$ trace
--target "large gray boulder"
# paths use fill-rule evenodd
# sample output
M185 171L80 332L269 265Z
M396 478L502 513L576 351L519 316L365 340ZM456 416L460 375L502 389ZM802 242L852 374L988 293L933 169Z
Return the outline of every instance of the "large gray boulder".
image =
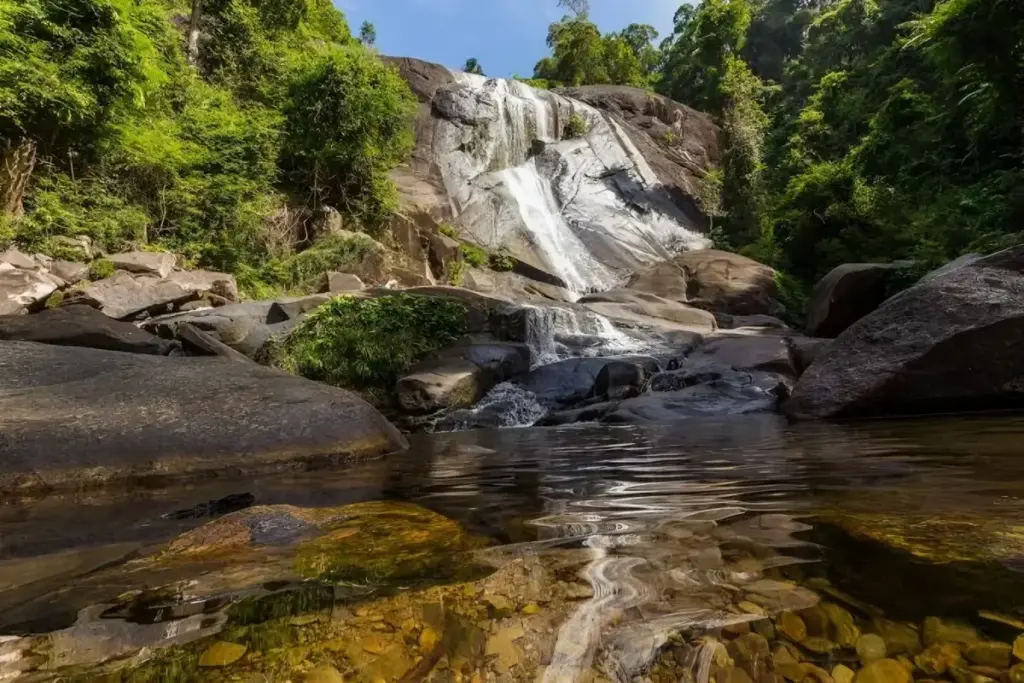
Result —
M920 283L885 302L881 307L846 330L830 347L822 351L800 380L786 409L791 418L806 419L974 410L1024 405L1024 336L1024 245L994 254Z
M827 274L815 287L808 304L806 331L809 336L825 338L835 338L858 320L872 312L886 299L888 291L888 280L896 264L863 263L842 264Z
M131 324L114 320L99 311L88 306L73 305L44 311L33 315L0 316L0 341L14 341L33 342L65 346L74 346L142 354L167 355L178 346L174 343L161 339Z
M125 271L119 271L109 278L88 285L69 296L69 301L94 306L110 317L120 320L129 319L146 314L166 313L177 305L198 297L196 291L171 281L148 275L134 275Z
M22 342L0 342L0 494L105 484L202 478L217 474L269 471L302 463L343 462L338 458L375 455L405 447L405 440L373 407L350 393L259 366L209 358L169 358Z
M538 367L517 382L521 387L533 393L542 405L553 408L565 408L574 406L583 401L611 393L620 395L630 393L634 395L642 390L645 378L661 369L657 360L649 357L627 357L623 358L576 358ZM608 365L614 365L614 371L605 370Z
M431 413L446 409L464 408L473 405L489 390L500 383L529 372L532 351L525 344L505 343L483 344L469 344L448 348L434 354L417 364L397 382L396 391L398 403L405 412L415 414Z
M108 257L116 269L138 274L154 275L160 278L167 278L175 268L176 258L173 254L165 252L150 252L136 251L112 255Z

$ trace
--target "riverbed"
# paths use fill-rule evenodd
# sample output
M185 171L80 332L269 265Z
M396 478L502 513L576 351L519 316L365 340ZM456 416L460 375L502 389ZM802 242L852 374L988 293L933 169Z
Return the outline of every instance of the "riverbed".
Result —
M792 425L773 415L748 415L654 427L526 428L415 436L409 452L333 470L284 474L251 480L224 478L173 489L69 494L16 501L0 507L0 681L486 681L680 680L723 683L851 683L908 683L911 679L1017 683L1015 639L1024 632L1024 461L1019 457L1024 417L987 417Z

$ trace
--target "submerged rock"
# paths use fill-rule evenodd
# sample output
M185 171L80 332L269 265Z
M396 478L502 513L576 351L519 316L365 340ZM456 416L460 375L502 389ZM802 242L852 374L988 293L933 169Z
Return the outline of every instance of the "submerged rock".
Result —
M786 410L795 419L831 418L1012 407L1024 404L1024 356L1006 351L1024 340L1024 247L1014 247L920 283L893 298L845 331L814 363L802 377Z
M500 383L526 373L530 369L531 351L525 344L492 343L488 344L467 344L448 348L434 354L411 368L409 373L399 380L396 389L398 402L405 411L411 413L429 413L444 409L469 407L478 401L489 390Z
M204 358L169 358L22 342L0 342L0 491L74 487L149 478L194 478L218 472L271 469L317 458L331 460L343 454L358 456L374 455L404 447L404 439L375 409L350 393L258 366Z
M539 367L517 382L523 388L533 393L542 404L551 407L570 407L585 400L603 395L633 391L635 396L641 390L646 376L660 369L660 365L655 359L647 357L627 358L583 358L571 359Z

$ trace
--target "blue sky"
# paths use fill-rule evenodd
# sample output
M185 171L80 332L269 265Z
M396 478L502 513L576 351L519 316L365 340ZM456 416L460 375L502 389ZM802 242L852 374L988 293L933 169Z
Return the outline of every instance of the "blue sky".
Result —
M357 33L362 22L369 19L376 27L378 36L377 47L385 55L415 57L457 68L461 67L469 57L477 57L489 76L506 77L513 75L531 76L535 63L548 52L545 42L548 25L566 13L557 6L557 0L335 0L335 4L346 14L353 31ZM618 30L631 23L650 23L664 35L671 29L673 13L684 0L591 0L591 17L603 32Z

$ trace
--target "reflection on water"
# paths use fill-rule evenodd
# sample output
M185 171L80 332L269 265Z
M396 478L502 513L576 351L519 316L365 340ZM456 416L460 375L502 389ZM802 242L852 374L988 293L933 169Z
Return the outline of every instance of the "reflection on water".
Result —
M252 481L217 481L173 490L26 500L0 508L0 681L572 681L681 680L697 683L888 683L943 679L957 683L1023 683L1024 633L1024 464L1019 457L1024 420L1006 418L791 427L768 415L691 423L675 428L532 429L425 436L404 455L337 472L292 474Z

